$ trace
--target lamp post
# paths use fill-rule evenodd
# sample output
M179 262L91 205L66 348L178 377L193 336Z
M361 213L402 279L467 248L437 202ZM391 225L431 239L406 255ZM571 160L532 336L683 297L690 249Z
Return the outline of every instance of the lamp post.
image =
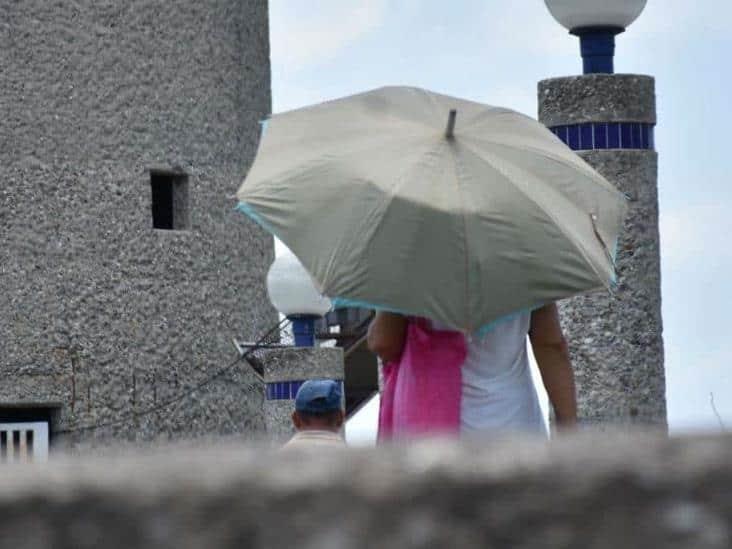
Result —
M611 75L614 71L615 36L623 32L638 17L645 7L646 0L545 0L547 7L556 20L573 34L580 38L581 54L583 58L584 74L606 73Z
M646 0L544 0L550 12L560 24L581 38L585 75L546 79L538 84L539 119L559 138L628 197L628 211L617 247L616 262L617 284L613 292L581 296L559 302L562 324L569 343L577 384L579 420L585 425L636 424L666 426L665 380L663 358L658 220L657 157L654 140L656 117L654 78L645 75L613 74L613 38L637 18L645 6Z
M315 347L315 321L330 310L332 302L317 291L309 274L296 257L289 251L276 257L267 275L267 287L270 299L275 308L292 321L295 346L268 350L263 361L264 365L265 397L263 406L264 424L267 435L274 440L286 439L294 432L290 415L294 409L294 399L300 386L308 379L331 379L343 384L344 375L343 352L342 348Z
M271 266L267 276L267 287L270 299L275 308L292 321L293 333L296 347L313 347L315 343L315 321L331 309L331 301L326 297L321 295L316 289L310 276L295 255L289 251L278 256Z

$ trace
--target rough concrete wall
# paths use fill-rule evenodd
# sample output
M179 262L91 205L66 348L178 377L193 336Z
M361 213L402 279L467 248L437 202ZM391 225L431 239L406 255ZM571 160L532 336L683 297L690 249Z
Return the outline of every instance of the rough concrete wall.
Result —
M666 425L665 383L661 309L660 258L658 224L657 153L649 150L597 150L579 151L579 155L629 197L628 211L620 238L616 260L617 288L613 293L597 293L560 302L562 324L568 338L577 381L579 412L582 421L591 424L636 423ZM636 122L655 123L655 100L652 77L633 75L589 75L542 81L539 85L539 118L547 126L592 122Z
M633 422L637 423L666 424L664 357L662 336L660 262L657 187L657 156L655 152L628 151L616 152L592 151L579 154L629 197L629 209L618 246L616 265L618 283L616 291L576 297L560 304L562 323L569 339L578 387L578 402L583 421L595 423Z
M251 338L276 321L262 282L273 255L273 240L233 211L233 195L256 151L260 122L271 110L267 0L173 0L78 0L67 2L31 0L5 3L0 13L0 62L3 84L0 93L0 324L0 404L61 404L56 431L112 420L174 397L235 357L231 336ZM241 367L164 411L112 428L72 434L72 441L171 438L214 432L244 432L261 427L262 388L247 389L254 377ZM150 168L176 168L189 174L190 228L179 232L152 229Z
M0 545L15 549L154 548L300 548L304 549L413 548L459 548L727 549L732 541L732 506L728 505L732 482L732 438L670 439L654 435L618 436L596 433L592 435L553 441L550 445L538 440L494 441L456 446L446 443L428 443L380 450L276 453L253 447L218 447L192 451L169 449L156 455L60 462L44 467L0 467Z

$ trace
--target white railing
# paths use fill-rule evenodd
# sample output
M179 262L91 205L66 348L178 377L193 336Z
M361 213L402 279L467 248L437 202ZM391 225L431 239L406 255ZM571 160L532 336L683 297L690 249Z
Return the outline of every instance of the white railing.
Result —
M33 462L46 461L48 457L49 433L47 422L23 422L19 423L0 423L0 463Z

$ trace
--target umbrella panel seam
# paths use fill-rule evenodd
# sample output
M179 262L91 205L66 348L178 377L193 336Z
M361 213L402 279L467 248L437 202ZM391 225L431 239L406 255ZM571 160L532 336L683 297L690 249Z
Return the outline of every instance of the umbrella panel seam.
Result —
M463 239L465 251L464 256L464 268L465 272L464 277L464 305L468 324L467 328L468 332L473 332L473 326L472 309L470 303L470 279L469 250L466 208L468 207L460 180L460 174L463 170L458 168L459 159L455 148L456 144L448 141L446 144L448 148L448 153L452 156L456 190L462 204L461 213L463 229Z
M604 287L610 288L610 284L600 272L595 265L589 258L587 253L583 248L565 229L557 218L552 214L550 210L543 205L519 186L515 185L513 187L538 207L555 225L575 249L601 282ZM466 149L483 161L489 163L494 169L500 173L510 182L513 180L501 169L474 149L468 144L466 144ZM520 172L524 172L524 170L510 162L507 162Z
M497 146L515 150L522 152L528 151L553 161L571 170L582 168L586 175L592 179L595 184L610 194L621 195L623 194L611 184L600 174L575 153L569 149L579 162L575 164L567 162L567 159L552 154L545 150L527 145L520 145L526 150L521 150L518 145L514 145L489 139L479 136L469 136L469 139L491 144Z

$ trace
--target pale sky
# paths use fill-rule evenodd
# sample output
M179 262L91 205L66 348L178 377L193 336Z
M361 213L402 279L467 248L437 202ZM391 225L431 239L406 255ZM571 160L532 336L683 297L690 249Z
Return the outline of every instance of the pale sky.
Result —
M732 265L732 189L725 166L732 127L729 92L732 87L730 71L732 4L729 0L649 0L646 9L626 33L617 38L615 71L656 76L658 118L656 145L659 155L659 178L663 313L669 426L673 432L721 428L709 401L711 392L725 427L732 430L732 336L727 334L726 309L732 305L732 290L727 282ZM274 113L386 85L414 85L465 98L516 109L536 118L536 84L541 79L582 73L578 41L554 21L541 0L455 0L270 0L272 81Z

